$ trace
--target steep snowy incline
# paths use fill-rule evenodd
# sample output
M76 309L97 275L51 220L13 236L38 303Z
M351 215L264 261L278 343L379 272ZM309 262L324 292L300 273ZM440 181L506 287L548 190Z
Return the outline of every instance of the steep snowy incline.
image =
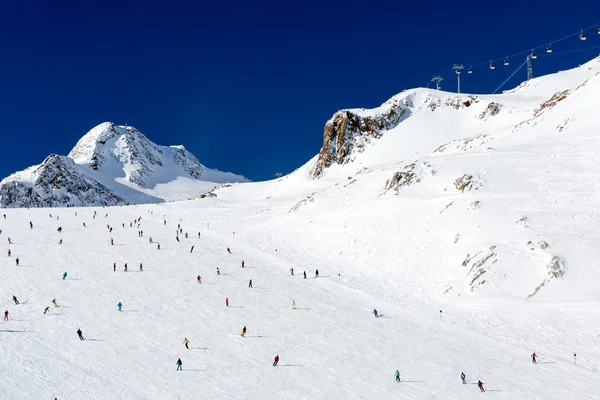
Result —
M422 89L404 92L375 110L345 110L346 120L326 124L324 145L320 154L294 173L276 181L218 190L220 201L238 203L251 197L259 209L247 232L259 230L276 243L287 226L294 226L299 235L315 238L311 254L303 256L308 263L312 253L337 265L346 265L349 259L358 261L350 273L379 280L384 290L421 293L433 299L447 301L465 296L495 297L533 301L596 301L600 296L599 286L589 282L600 282L600 271L595 267L599 255L593 243L599 241L597 206L600 180L596 172L600 166L600 138L596 129L596 111L600 105L600 58L573 70L535 79L515 90L492 96L458 95ZM387 119L394 104L409 104L404 118L388 130L380 130L376 137L358 128L365 126L363 118ZM323 167L323 153L333 148L328 140L332 128L336 133L335 148L351 149L328 167ZM331 224L345 226L335 241L329 243ZM278 215L278 224L271 224L268 214Z
M14 174L0 182L0 204L4 207L47 207L73 205L109 205L131 203L150 203L191 198L207 192L217 184L223 183L246 182L246 178L231 173L208 169L182 146L165 147L156 145L135 128L130 126L119 126L109 122L96 126L80 139L67 157L51 156L42 164ZM58 159L63 160L61 163L53 162Z

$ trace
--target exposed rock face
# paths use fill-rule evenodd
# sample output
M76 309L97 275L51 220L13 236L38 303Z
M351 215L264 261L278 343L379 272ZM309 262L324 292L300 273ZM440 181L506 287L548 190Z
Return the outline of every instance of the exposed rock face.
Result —
M78 171L78 166L70 159L64 156L50 155L41 165L32 168L30 172L36 176L33 184L16 180L4 180L0 186L0 207L48 207L65 206L69 204L108 205L124 204L125 200L116 195L103 185L93 179Z
M496 246L490 246L486 254L482 250L473 256L468 255L462 264L464 267L468 268L468 275L470 280L469 285L471 291L475 291L476 287L485 283L485 279L481 279L487 272L490 267L497 262Z
M433 153L440 153L449 152L468 151L482 146L488 142L492 139L489 135L485 134L481 134L473 137L469 137L462 139L458 139L444 144L435 149Z
M526 299L530 298L539 292L549 281L554 280L560 280L564 276L566 269L564 261L558 256L553 256L550 262L546 266L546 268L548 275L535 289Z
M314 196L316 193L316 192L311 195L295 204L288 212L291 213L298 211L299 208L306 204L314 202Z
M480 119L485 119L489 116L494 116L501 112L503 106L501 104L494 102L490 102L492 103L489 103L487 108L477 117Z
M413 105L412 95L401 98L393 97L375 112L366 114L363 110L343 110L336 112L332 118L326 123L324 131L324 141L315 166L311 174L315 178L320 177L325 169L336 163L341 165L350 161L355 152L362 152L365 145L373 139L380 138L385 131L395 128L401 121L410 115L410 109Z
M570 90L565 90L561 92L556 92L549 100L541 104L539 108L534 111L534 118L538 118L541 114L557 105L560 102L566 98L570 94Z
M477 190L481 185L481 181L479 177L475 175L465 174L459 178L454 181L454 184L457 190L459 190L462 192L466 191Z
M431 165L426 162L414 162L405 166L399 171L395 172L391 179L386 180L385 191L392 190L398 191L400 188L411 185L415 183L419 183L424 175L428 172L432 177L436 174L435 170L431 169Z

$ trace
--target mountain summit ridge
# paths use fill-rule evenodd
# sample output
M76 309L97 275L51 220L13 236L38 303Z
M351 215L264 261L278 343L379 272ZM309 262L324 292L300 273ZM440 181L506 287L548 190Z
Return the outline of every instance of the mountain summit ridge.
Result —
M67 156L52 154L41 163L11 175L0 182L0 206L5 207L41 207L107 205L134 203L150 203L183 199L196 196L212 188L215 184L243 182L248 181L245 177L226 172L209 169L202 165L196 157L182 146L161 146L154 143L134 127L117 125L112 122L104 122L93 128L80 139Z

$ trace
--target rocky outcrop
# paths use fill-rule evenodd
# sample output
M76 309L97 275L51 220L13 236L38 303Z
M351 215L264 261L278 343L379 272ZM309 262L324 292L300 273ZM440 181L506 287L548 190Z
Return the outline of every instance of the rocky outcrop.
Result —
M461 151L465 152L482 146L488 142L492 139L489 135L485 134L481 134L477 136L454 140L450 142L444 144L435 149L433 153L456 152Z
M487 107L478 117L480 119L485 119L489 116L494 116L498 114L499 114L502 109L503 106L501 104L494 102L490 102Z
M306 198L296 203L288 212L289 213L293 213L297 211L304 205L314 202L314 195L317 193L315 192Z
M486 281L483 277L488 272L489 268L497 262L496 246L490 246L487 252L480 251L473 256L467 255L466 259L462 262L463 267L468 268L467 274L470 280L469 281L470 290L474 291L478 285L483 285Z
M547 271L547 276L535 289L527 298L528 299L538 293L546 284L552 280L560 280L564 275L566 271L565 263L561 258L557 256L553 256L549 263L545 267Z
M546 111L556 106L560 102L565 99L566 99L570 92L568 89L563 91L554 93L554 94L550 99L545 102L541 104L539 108L535 110L533 115L535 119L536 118Z
M332 118L325 124L323 145L311 174L312 178L318 178L323 174L324 170L334 164L345 164L351 161L354 154L364 151L364 146L374 139L378 139L387 131L394 128L404 119L410 115L410 110L413 105L412 95L400 98L396 95L378 109L370 113L363 110L343 110L336 112Z
M454 184L457 190L460 190L461 192L474 190L478 190L482 185L481 179L475 175L465 174L459 178L454 181Z
M0 183L0 207L53 207L71 205L108 205L125 204L125 200L115 194L106 187L93 179L78 171L78 166L70 159L63 156L51 155L40 165L28 171L36 178L33 182L24 182L17 180L5 180Z
M436 175L436 170L431 169L431 165L425 162L414 162L405 166L399 171L395 172L391 179L388 179L385 184L385 191L392 190L398 191L401 188L420 182L424 174L428 172L432 176Z

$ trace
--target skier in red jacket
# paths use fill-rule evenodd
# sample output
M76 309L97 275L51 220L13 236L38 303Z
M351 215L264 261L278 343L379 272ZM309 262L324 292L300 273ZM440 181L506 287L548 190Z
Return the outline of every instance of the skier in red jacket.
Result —
M231 253L230 248L228 246L227 251L230 255Z
M532 361L535 365L537 362L536 360L537 356L535 352L530 356L532 359Z
M479 380L477 385L478 385L479 388L481 392L484 392L485 390L483 386L483 383Z
M241 264L242 268L244 268L245 267L245 263L243 259Z
M273 366L277 366L277 365L279 361L279 357L277 354L274 359Z

